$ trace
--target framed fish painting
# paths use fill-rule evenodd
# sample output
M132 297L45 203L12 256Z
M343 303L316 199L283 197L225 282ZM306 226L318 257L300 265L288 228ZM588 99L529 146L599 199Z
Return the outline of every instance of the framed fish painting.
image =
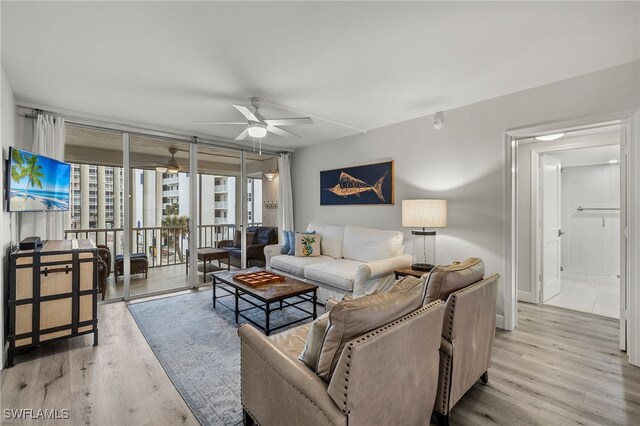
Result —
M392 160L388 162L323 171L320 172L320 205L370 205L375 204L394 205L394 199L394 164Z

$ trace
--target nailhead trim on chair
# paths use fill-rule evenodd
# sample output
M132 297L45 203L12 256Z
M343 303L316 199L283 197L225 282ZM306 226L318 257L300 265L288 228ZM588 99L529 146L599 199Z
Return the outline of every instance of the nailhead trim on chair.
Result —
M350 360L353 349L356 344L364 343L368 340L399 324L423 314L427 312L431 309L443 303L444 302L438 300L431 303L420 308L415 311L377 329L369 332L365 335L358 338L355 343L352 341L346 346L347 354L347 358ZM345 389L342 412L348 415L349 411L346 410L347 406L348 390L348 378L350 371L350 362L346 362L346 366L347 368L345 372Z
M248 348L254 352L258 357L262 359L264 363L268 366L284 381L315 406L318 410L327 420L328 424L333 424L331 420L323 410L313 400L285 378L285 377L281 375L279 371L274 367L257 351L246 341L242 341L246 346ZM252 417L257 424L258 422L252 414ZM241 375L242 373L242 362L241 364ZM242 361L242 355L241 357L241 363ZM251 415L248 409L247 411ZM240 404L243 406L245 404Z

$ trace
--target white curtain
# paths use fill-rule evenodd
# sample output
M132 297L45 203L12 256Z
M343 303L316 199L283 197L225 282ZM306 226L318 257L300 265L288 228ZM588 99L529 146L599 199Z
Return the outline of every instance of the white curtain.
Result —
M279 195L280 201L278 211L278 218L279 230L294 230L293 201L291 170L291 158L290 154L280 154L278 161L279 171Z
M33 143L31 149L32 153L43 155L60 161L64 161L64 150L65 136L64 119L42 114L38 114L34 127L34 132ZM23 213L20 229L21 229L20 238L32 236L38 236L42 239L51 240L60 239L64 239L64 216L65 212L39 212L37 213Z

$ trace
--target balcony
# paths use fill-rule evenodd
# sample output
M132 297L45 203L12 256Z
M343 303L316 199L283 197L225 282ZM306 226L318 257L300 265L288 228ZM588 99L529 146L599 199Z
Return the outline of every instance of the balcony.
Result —
M165 197L178 197L179 195L179 190L177 189L173 190L163 190L162 192L162 196Z
M214 204L214 208L219 209L227 209L228 207L228 202L226 201L216 201Z
M214 191L217 193L224 193L229 192L228 185L217 185L215 186L214 187Z

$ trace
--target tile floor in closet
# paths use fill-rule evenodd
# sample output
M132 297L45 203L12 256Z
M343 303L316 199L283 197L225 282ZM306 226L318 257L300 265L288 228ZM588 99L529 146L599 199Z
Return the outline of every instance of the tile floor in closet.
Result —
M619 280L599 280L596 278L591 277L580 279L569 279L563 278L561 284L561 293L543 303L545 304L573 310L595 314L612 318L619 318L620 308L620 287Z

